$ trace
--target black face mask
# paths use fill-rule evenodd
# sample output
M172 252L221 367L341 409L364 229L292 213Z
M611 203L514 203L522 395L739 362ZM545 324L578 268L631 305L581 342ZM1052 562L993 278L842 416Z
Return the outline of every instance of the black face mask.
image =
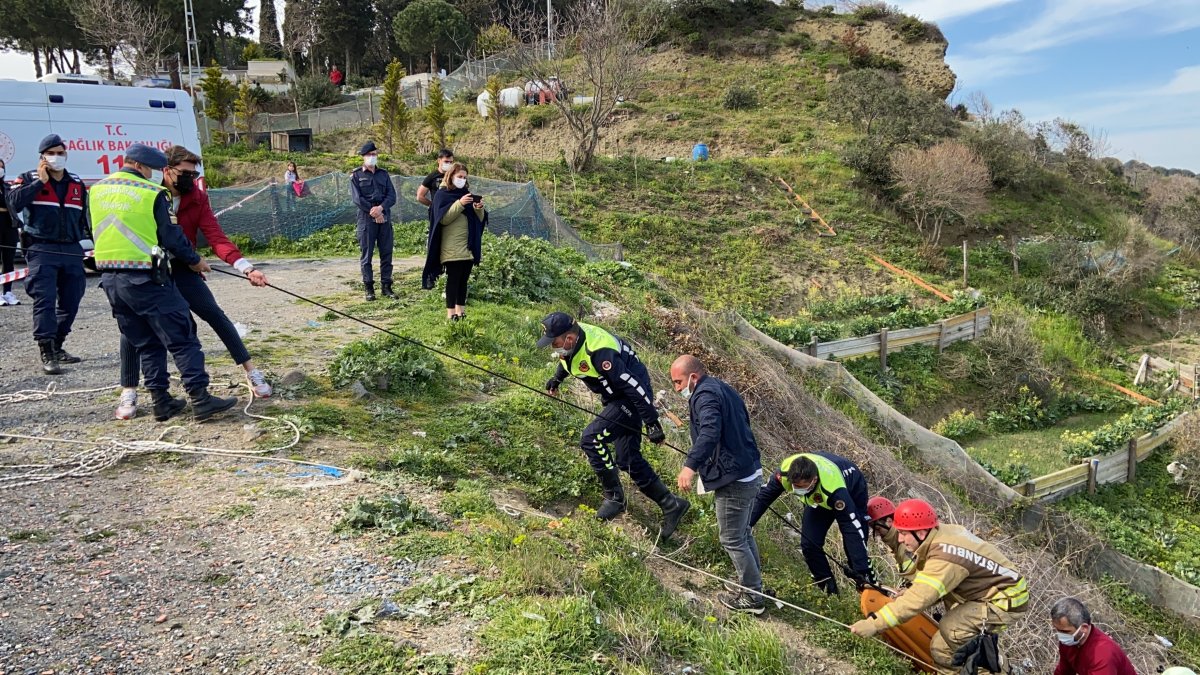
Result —
M195 187L194 181L195 177L190 173L182 173L177 176L175 183L175 189L181 194L187 194L193 191Z

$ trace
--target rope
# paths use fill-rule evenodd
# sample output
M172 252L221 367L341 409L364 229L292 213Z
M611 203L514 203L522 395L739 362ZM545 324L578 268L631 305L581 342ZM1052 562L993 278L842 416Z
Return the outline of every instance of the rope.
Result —
M52 382L43 390L23 390L6 394L0 394L0 405L47 400L54 396L64 396L111 391L116 385L92 389L86 389L63 391L59 391L57 382Z

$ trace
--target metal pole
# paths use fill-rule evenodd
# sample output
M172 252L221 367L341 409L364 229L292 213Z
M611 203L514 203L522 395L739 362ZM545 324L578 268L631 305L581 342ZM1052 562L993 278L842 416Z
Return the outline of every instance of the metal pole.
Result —
M553 58L552 53L553 46L552 27L553 23L552 16L552 11L551 0L546 0L547 14L547 59L549 60Z

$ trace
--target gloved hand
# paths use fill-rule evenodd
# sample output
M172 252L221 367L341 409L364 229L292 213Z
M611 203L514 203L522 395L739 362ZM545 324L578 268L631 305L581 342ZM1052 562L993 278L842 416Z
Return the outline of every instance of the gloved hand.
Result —
M647 435L651 442L657 444L662 444L665 440L665 433L660 423L656 421L646 425Z
M545 388L546 392L552 395L557 395L559 387L560 387L562 383L559 379L552 377L546 381Z
M863 619L851 625L850 629L852 633L860 637L869 638L874 637L878 631L873 620L869 619Z

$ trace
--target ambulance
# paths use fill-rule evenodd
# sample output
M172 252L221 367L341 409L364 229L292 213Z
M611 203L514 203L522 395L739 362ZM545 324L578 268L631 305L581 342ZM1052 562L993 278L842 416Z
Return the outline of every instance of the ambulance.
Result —
M120 169L123 165L125 150L134 143L141 143L165 150L178 143L199 154L201 149L196 118L191 99L185 91L171 89L67 83L0 81L0 157L6 164L6 180L36 168L39 159L38 142L53 132L62 138L67 150L67 170L79 176L89 185Z

